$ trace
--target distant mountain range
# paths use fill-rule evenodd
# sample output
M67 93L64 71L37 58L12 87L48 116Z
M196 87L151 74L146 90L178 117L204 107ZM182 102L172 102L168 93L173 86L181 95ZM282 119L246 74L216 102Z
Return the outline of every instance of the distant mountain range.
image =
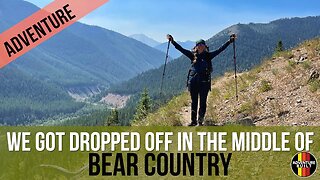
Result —
M167 42L163 43L161 43L143 34L135 34L130 36L128 36L139 41L149 46L159 50L165 53L166 53L167 49ZM178 51L175 49L173 45L171 45L170 48L169 52L169 56L173 59L175 59L181 56L182 54ZM191 49L190 50L194 47L195 43L191 41L184 41L186 42L177 41L180 45L187 49Z
M172 57L174 59L178 58L182 55L179 51L175 49L175 48L172 44L170 45L169 56ZM184 42L178 41L177 41L180 45L186 49L192 50L191 49L195 46L195 42L189 41ZM167 43L163 43L155 47L157 49L163 52L166 52L167 48Z
M61 108L63 104L70 104L70 109L73 111L79 108L79 103L74 102L67 94L70 90L74 93L83 93L107 88L112 84L118 83L129 79L147 70L157 68L163 63L164 53L133 39L120 34L100 27L87 25L80 23L76 23L70 27L31 51L3 69L0 69L0 124L4 122L8 124L15 121L34 119L39 119L56 114L63 113L72 111ZM37 11L39 8L28 2L21 0L0 0L0 32L4 31L25 18ZM58 97L53 101L48 101L48 97ZM17 98L23 98L26 100L21 101ZM28 86L23 84L29 82ZM33 103L34 107L30 108Z
M155 47L161 44L161 43L143 34L134 34L130 36L128 37L130 37L147 45L151 47Z

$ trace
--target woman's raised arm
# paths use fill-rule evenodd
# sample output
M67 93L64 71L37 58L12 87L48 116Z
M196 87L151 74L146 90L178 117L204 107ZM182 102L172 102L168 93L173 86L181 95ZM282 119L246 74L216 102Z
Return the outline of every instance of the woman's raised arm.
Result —
M189 50L185 49L178 44L178 43L174 41L174 39L171 35L167 35L167 39L173 44L176 49L186 56L192 61L194 60L194 54Z
M209 56L210 60L211 60L225 50L229 45L235 41L236 37L235 33L234 35L233 33L230 37L230 39L218 49L214 51L209 53Z

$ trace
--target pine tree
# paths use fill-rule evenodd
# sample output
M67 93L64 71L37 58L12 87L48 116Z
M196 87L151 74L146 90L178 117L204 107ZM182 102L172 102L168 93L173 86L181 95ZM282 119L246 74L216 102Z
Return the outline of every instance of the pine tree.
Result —
M149 96L148 90L146 89L145 88L143 92L142 92L140 100L137 106L135 115L134 116L134 120L132 121L136 122L143 121L147 116L150 111L151 107L151 98Z
M280 42L279 40L276 48L276 52L280 52L284 51L283 43L280 39Z
M118 109L113 109L110 115L107 119L106 125L109 126L115 126L120 124L119 119L119 113Z

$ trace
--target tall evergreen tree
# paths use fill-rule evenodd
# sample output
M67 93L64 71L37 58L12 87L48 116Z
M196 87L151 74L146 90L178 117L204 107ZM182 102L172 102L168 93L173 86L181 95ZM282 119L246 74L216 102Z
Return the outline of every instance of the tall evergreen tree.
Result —
M279 40L276 48L276 52L280 52L284 51L283 43L281 39L280 42Z
M137 106L135 115L134 116L134 120L132 121L136 122L143 121L147 116L151 109L151 99L150 97L147 89L144 89L144 90L141 95L140 100Z
M120 124L119 117L119 113L118 109L114 109L112 110L110 115L107 119L106 125L109 126L115 126Z

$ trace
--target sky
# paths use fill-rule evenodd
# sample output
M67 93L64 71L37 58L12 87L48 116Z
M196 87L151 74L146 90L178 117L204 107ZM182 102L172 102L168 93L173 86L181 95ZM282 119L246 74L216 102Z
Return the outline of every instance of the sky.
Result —
M190 40L195 41L199 39L208 39L222 30L234 24L241 23L267 23L273 20L284 18L296 17L315 16L320 15L319 6L320 8L320 0L110 0L110 1L79 21L87 24L100 26L120 33L125 35L140 34L144 34L160 42L166 41L165 36L169 33L173 35L177 40L182 41ZM54 0L26 0L42 8Z

